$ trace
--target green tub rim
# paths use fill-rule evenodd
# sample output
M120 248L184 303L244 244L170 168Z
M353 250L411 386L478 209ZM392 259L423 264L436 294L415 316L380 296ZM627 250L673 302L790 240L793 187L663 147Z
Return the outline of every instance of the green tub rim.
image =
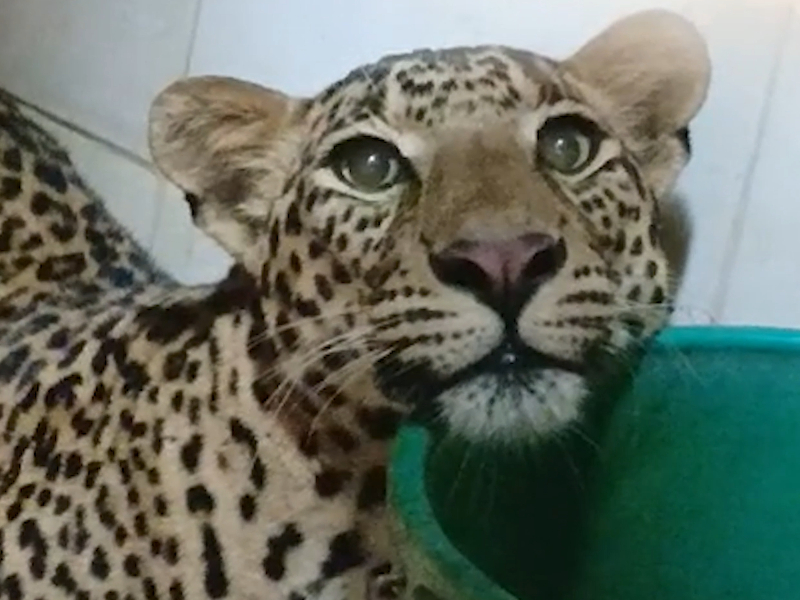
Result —
M390 499L413 542L437 562L438 569L461 590L483 590L494 600L517 600L513 596L478 569L453 545L439 525L426 495L425 478L418 475L424 472L428 446L430 441L427 432L419 426L407 426L402 428L393 448L390 466L390 482L402 482L402 486L393 484L389 486ZM754 326L734 326L713 325L709 326L672 326L664 330L654 339L651 351L673 348L734 348L780 352L800 350L800 329Z
M800 329L754 326L733 326L716 325L712 326L676 326L665 329L654 341L656 351L659 347L710 348L734 347L742 349L756 349L777 351L800 350Z

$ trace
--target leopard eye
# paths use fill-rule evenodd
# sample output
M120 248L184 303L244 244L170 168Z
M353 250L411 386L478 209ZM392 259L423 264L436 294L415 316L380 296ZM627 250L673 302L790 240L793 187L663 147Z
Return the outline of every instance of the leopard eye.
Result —
M538 132L537 150L539 159L547 166L557 171L567 174L574 174L588 166L595 157L599 148L600 135L596 127L590 122L580 117L573 115L566 115L547 120Z
M394 145L381 139L369 136L360 136L340 142L332 150L329 158L331 167L339 179L356 190L367 193L374 193L387 190L405 181L409 174L409 168L406 160Z

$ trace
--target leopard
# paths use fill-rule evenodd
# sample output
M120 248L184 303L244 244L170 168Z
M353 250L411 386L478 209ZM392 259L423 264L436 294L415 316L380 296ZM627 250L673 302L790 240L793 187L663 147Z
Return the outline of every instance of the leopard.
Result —
M224 76L190 75L171 83L154 98L148 117L149 148L158 172L183 192L193 222L228 252L234 264L220 282L188 287L162 272L84 182L64 148L6 101L0 113L0 596L15 600L198 600L202 599L337 600L372 597L375 581L400 582L379 593L402 594L402 570L388 524L387 467L395 435L408 423L443 429L474 444L534 445L579 420L604 370L594 368L602 356L622 354L651 340L668 322L676 285L660 241L662 208L691 154L687 128L705 102L711 65L703 36L685 17L658 9L622 17L562 61L502 44L413 50L357 68L313 96L298 98L259 84Z

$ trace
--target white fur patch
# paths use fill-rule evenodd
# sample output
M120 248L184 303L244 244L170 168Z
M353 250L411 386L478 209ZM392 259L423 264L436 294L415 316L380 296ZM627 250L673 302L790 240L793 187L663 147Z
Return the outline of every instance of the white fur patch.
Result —
M441 408L441 414L453 431L471 440L479 441L483 440L513 443L528 440L535 442L542 437L562 429L579 417L581 405L587 392L582 376L560 370L548 369L523 375L523 382L516 382L506 375L490 374L479 375L444 392L436 399Z

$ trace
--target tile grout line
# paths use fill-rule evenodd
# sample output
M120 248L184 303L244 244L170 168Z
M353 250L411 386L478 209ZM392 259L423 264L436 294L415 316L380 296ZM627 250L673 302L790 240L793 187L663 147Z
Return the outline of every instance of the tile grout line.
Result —
M22 106L34 112L60 126L91 141L100 144L114 153L130 161L152 173L155 171L154 165L147 159L107 138L66 119L51 111L43 108L32 102L10 92L6 92L10 95Z
M727 241L717 291L711 304L711 313L721 320L723 311L727 302L734 268L739 255L741 240L745 225L745 218L748 213L754 186L755 176L761 155L761 148L770 118L774 95L779 75L784 63L796 14L792 6L787 4L785 9L789 14L785 20L776 51L776 57L767 82L766 100L760 114L752 152L748 163L736 212Z
M190 71L194 55L196 48L197 38L202 12L203 4L204 0L197 0L195 8L189 42L187 49L186 59L184 65L183 76L188 76Z

